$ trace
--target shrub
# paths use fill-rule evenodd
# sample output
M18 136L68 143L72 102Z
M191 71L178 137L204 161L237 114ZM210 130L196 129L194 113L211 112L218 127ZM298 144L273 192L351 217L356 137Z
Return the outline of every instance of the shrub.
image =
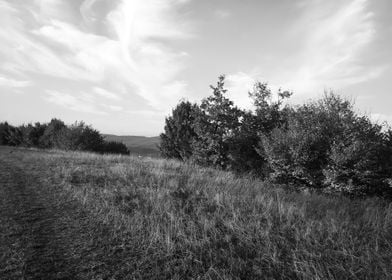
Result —
M304 105L292 110L289 116L287 125L274 129L270 135L264 135L261 140L261 149L267 159L272 171L271 178L278 182L285 183L299 184L307 187L324 188L329 191L336 190L348 192L356 195L361 194L380 194L388 190L388 184L387 180L391 173L392 148L389 136L382 131L382 126L373 123L365 116L360 116L354 112L352 103L332 93L326 95L319 101Z
M24 125L20 126L19 129L21 130L23 137L23 141L22 145L29 147L40 147L41 145L40 139L41 139L44 134L47 127L47 125L45 124L41 124L38 122L33 125L32 124Z
M18 146L23 144L23 134L20 128L11 126L8 126L5 132L5 137L7 145L12 146Z
M364 117L358 119L352 125L351 129L346 131L343 135L332 144L329 156L329 161L328 165L323 171L325 178L324 183L329 187L331 191L342 191L347 193L360 195L369 194L387 195L392 193L388 180L391 176L392 172L392 147L390 137L390 132L385 134L382 130L382 126L378 125L372 124L368 118Z
M9 129L10 125L6 122L2 123L0 123L0 145L8 145L8 139Z
M4 123L0 123L0 145L20 146L46 148L54 148L68 150L88 151L104 153L129 154L129 150L123 143L113 142L105 142L103 137L100 132L87 125L83 122L76 122L68 127L63 121L57 119L53 119L47 124L42 124L38 122L34 124L23 125L19 127L13 127L6 122Z
M120 154L129 155L130 153L130 152L126 145L120 142L110 141L106 141L102 143L99 151L102 153L116 154Z
M260 152L265 156L272 171L271 175L272 179L281 183L289 183L302 184L306 186L319 186L322 181L322 169L327 161L328 143L330 139L325 136L325 127L316 125L317 119L313 119L307 114L296 112L291 112L287 125L288 126L276 128L268 135L261 135L261 141Z
M262 152L258 152L258 145L260 136L269 134L274 128L279 127L286 123L287 119L286 114L289 107L283 107L283 101L291 96L290 92L278 90L277 95L277 100L274 101L272 92L266 83L256 82L253 89L249 94L252 99L255 108L255 112L249 111L241 111L240 116L240 126L234 131L234 135L230 139L229 147L230 169L240 173L249 172L256 174L263 177L267 176L269 172L265 156Z
M72 150L91 151L100 151L101 147L104 142L104 140L101 134L90 126L85 125L83 122L77 122L70 126L67 131L66 136L65 134L64 139L68 144L68 148Z
M64 142L63 141L66 128L66 126L63 121L62 121L58 119L52 119L47 125L43 135L42 136L39 141L41 146L44 148L58 148L64 146Z

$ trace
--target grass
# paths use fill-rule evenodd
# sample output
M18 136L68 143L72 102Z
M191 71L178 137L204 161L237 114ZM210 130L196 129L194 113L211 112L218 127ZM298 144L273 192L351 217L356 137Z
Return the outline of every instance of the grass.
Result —
M91 219L105 226L107 230L95 233L90 239L105 240L101 249L99 243L89 250L103 252L113 260L104 275L110 279L392 279L392 203L374 198L363 200L284 191L284 186L275 186L250 177L239 178L229 173L166 160L120 156L105 156L86 153L51 151L41 151L16 149L12 157L25 166L38 164L48 185L57 187L53 190L71 198L88 212ZM93 270L86 277L93 278L98 277ZM95 262L100 262L98 253Z

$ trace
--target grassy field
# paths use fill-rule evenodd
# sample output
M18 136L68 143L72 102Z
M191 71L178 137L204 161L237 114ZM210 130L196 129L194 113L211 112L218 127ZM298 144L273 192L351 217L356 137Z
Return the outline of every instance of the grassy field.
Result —
M251 178L238 178L228 173L165 160L119 156L106 156L84 153L19 149L0 146L0 279L136 279L392 279L392 204L380 199L354 200L311 194L287 192L282 188Z

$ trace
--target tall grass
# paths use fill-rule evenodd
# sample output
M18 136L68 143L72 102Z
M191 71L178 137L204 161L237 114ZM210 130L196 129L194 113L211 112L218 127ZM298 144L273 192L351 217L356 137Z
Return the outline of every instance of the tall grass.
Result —
M250 177L239 178L230 173L159 159L140 159L122 156L106 156L84 153L54 151L49 153L30 153L26 161L43 161L51 173L50 179L53 183L60 184L65 193L71 195L91 212L91 216L109 225L112 230L107 237L117 240L113 253L113 259L117 256L119 265L116 274L127 278L192 279L392 279L392 203L378 199L353 200L345 197L328 197L316 194L308 194L285 191L283 186L275 186Z

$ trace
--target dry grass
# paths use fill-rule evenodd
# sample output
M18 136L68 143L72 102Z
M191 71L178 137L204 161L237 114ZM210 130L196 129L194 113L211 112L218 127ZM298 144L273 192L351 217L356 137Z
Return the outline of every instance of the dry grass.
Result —
M69 195L89 212L92 218L107 226L109 230L99 239L106 239L107 253L113 261L106 274L111 279L312 279L392 279L392 204L379 199L355 200L327 197L321 195L286 192L282 187L278 187L250 178L238 178L229 173L158 159L140 159L122 156L106 156L84 153L52 151L48 152L18 150L20 161L26 165L39 163L51 184L61 186L57 190ZM95 278L92 271L89 277Z

